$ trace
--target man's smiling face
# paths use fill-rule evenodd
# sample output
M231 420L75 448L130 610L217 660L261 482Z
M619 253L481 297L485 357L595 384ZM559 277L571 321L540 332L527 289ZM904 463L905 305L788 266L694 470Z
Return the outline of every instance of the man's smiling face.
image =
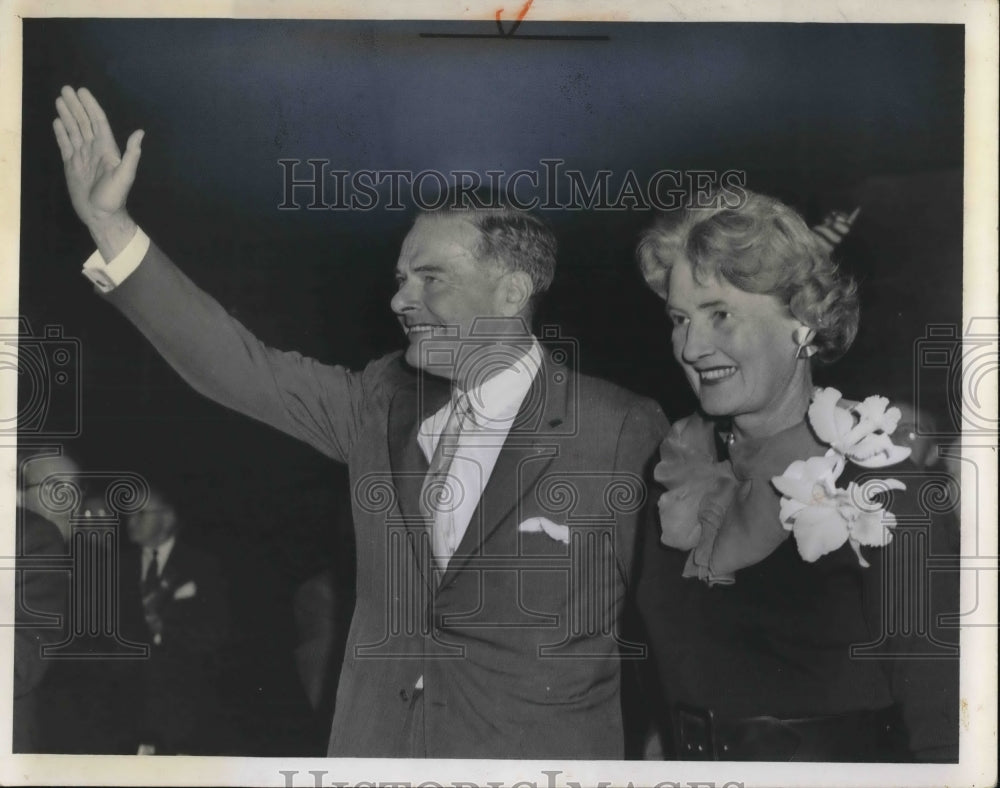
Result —
M480 231L466 219L456 215L432 216L420 216L404 240L396 268L397 290L390 304L408 338L406 357L408 363L439 376L454 378L462 341L472 337L474 323L479 318L510 316L503 292L504 271L497 263L479 261L477 253L480 241ZM422 348L427 339L434 341Z

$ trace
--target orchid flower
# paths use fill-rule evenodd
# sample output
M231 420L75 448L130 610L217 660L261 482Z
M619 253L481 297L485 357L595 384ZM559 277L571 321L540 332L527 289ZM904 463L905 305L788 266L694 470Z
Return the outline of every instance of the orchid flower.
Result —
M849 542L861 566L867 567L868 563L861 554L859 546L884 546L890 542L896 522L894 515L884 509L875 498L876 493L894 489L906 489L904 484L895 479L869 481L861 486L851 482L845 490L835 486L844 465L843 457L832 448L825 456L791 463L782 476L772 477L772 483L782 495L779 514L783 527L794 534L800 555L805 560L811 562Z
M911 448L894 445L889 437L895 430L902 415L898 407L889 408L889 399L879 396L872 396L848 409L837 405L842 397L841 392L833 388L816 389L808 414L809 420L818 438L859 466L869 468L885 467L905 460L911 454Z

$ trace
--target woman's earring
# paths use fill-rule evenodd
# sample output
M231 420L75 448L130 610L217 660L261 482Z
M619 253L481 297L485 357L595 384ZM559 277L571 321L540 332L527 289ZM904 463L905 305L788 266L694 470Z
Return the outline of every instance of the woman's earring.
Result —
M793 339L797 346L796 358L808 358L815 354L817 349L814 345L810 344L815 335L815 331L807 326L799 326L793 333Z

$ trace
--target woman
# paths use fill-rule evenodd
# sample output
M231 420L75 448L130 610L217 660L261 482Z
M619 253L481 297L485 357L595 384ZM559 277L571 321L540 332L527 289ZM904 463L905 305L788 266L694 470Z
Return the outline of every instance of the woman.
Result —
M660 219L641 238L637 256L648 285L666 301L675 356L700 402L699 412L677 422L664 442L654 477L664 488L645 545L638 597L665 706L663 728L672 732L673 757L740 760L892 761L957 759L957 635L937 632L937 614L957 612L957 572L934 574L930 610L911 606L927 590L925 556L953 550L958 530L946 519L929 522L915 496L929 476L907 476L907 450L890 437L901 415L881 397L846 403L835 389L814 389L812 366L837 360L850 346L858 328L856 285L833 266L827 249L794 211L772 198L749 193L744 206L692 210Z

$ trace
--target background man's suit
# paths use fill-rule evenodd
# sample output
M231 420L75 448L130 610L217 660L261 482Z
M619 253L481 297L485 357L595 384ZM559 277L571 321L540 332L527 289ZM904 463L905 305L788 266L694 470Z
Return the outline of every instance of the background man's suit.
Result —
M145 660L130 660L125 669L131 670L131 681L124 683L125 696L119 699L123 714L132 724L124 729L132 738L129 749L134 754L139 743L154 744L158 753L210 754L224 751L220 735L225 727L217 690L219 650L226 636L228 624L224 591L217 564L211 556L185 542L179 536L161 573L162 602L158 608L163 621L163 632L159 643L155 642L145 622L141 592L141 549L131 544L123 547L120 558L121 626L124 637L129 641L149 644L150 656Z
M138 269L108 296L192 386L209 397L305 441L349 468L354 492L353 511L357 544L357 600L338 692L329 754L343 756L567 758L619 758L623 755L618 648L613 635L629 581L637 516L643 498L642 475L667 429L658 406L610 384L570 372L546 358L506 442L463 539L438 587L434 581L418 499L427 466L415 439L421 421L443 403L448 385L416 376L394 355L374 361L359 373L265 347L152 246ZM535 518L570 527L567 545L557 529L522 532L517 526Z

